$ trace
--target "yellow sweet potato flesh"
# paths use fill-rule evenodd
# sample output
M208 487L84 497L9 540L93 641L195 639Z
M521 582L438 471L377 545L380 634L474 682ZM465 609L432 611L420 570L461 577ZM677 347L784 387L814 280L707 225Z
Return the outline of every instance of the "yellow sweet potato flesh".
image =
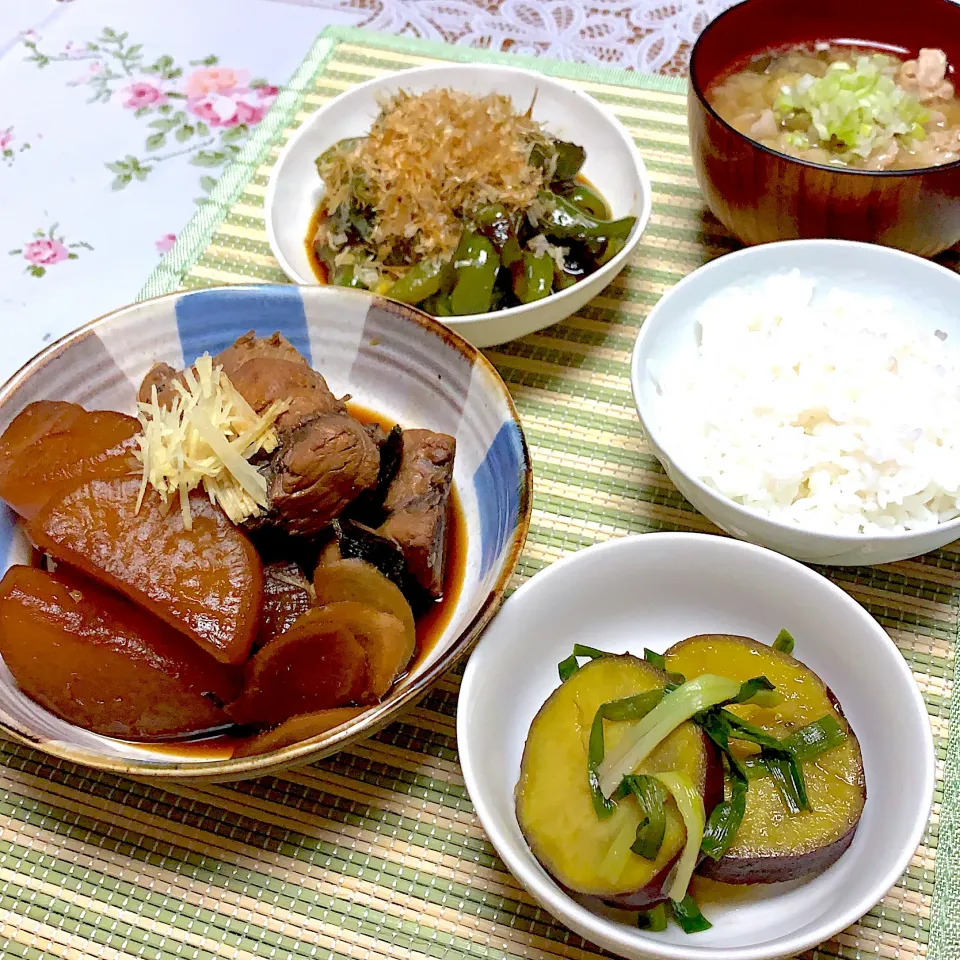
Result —
M768 882L788 879L826 869L847 847L863 810L866 796L862 761L856 737L823 682L798 660L748 638L719 635L692 637L674 646L666 653L667 670L682 673L688 680L703 674L718 674L741 682L763 674L774 684L783 701L773 707L735 705L728 708L746 721L781 739L829 714L834 717L848 735L845 743L815 758L801 763L811 810L789 815L770 776L750 780L745 816L733 844L718 864L706 863L710 876L729 882ZM734 752L745 758L757 752L759 748L741 741L733 743Z
M595 813L587 780L588 741L594 716L603 703L662 688L668 680L664 674L646 662L630 656L610 656L586 664L551 695L534 719L526 742L516 794L518 823L533 853L555 879L569 890L610 900L659 883L683 849L686 835L682 819L671 797L666 802L666 833L658 856L651 862L629 851L643 814L633 796L620 801L612 816L602 821ZM700 730L686 722L662 742L637 773L685 771L703 794L707 787L710 762L709 749ZM633 723L604 721L606 749L612 749ZM650 903L663 898L660 888L651 891Z

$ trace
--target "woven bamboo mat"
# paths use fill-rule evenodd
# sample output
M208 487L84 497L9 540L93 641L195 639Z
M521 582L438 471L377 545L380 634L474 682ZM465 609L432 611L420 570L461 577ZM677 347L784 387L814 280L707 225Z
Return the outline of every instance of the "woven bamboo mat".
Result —
M84 771L12 745L0 745L0 931L4 957L203 958L268 957L383 958L563 958L591 960L601 954L538 909L501 865L474 815L457 763L454 720L459 677L453 674L403 720L366 743L298 772L234 785L157 788ZM569 552L618 535L656 530L712 530L673 488L643 443L629 389L628 366L632 343L645 314L667 288L692 269L735 246L703 213L687 154L683 87L677 81L531 61L527 65L565 77L611 106L633 134L646 160L656 192L653 217L634 262L614 285L563 325L488 352L514 393L533 455L536 480L533 522L515 584ZM808 956L960 959L960 941L948 915L960 907L959 710L950 708L960 593L960 552L953 547L914 561L829 574L884 624L911 666L927 704L938 753L938 786L932 820L906 874L867 917ZM382 73L446 59L499 59L495 56L346 31L333 31L321 38L246 151L232 167L143 291L144 296L217 282L284 281L265 243L263 203L270 168L291 130L312 111L350 86Z

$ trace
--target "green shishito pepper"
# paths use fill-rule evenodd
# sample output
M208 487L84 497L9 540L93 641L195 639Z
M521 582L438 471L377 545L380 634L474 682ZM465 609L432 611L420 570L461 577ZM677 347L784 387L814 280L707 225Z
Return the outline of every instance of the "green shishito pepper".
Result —
M558 180L572 180L582 168L586 158L586 151L582 146L566 141L555 141L557 162L554 171L554 178Z
M531 252L524 252L522 256L522 265L518 265L519 269L514 268L514 293L523 304L531 303L547 296L551 293L554 275L554 261L548 254L538 255Z
M386 291L386 296L409 304L418 304L437 293L444 284L445 274L451 269L448 262L432 259L417 262Z
M493 291L501 261L488 237L467 229L463 234L454 257L453 265L456 273L456 282L451 295L451 306L453 315L460 316L489 312L493 297Z
M604 219L609 217L609 210L606 202L600 194L584 183L576 183L572 189L563 193L565 199L587 214L598 219Z
M361 289L366 289L366 287L359 279L356 275L354 264L348 264L336 268L333 274L333 285L350 288Z
M540 192L538 199L545 212L539 219L539 227L546 236L553 238L567 240L591 241L626 240L636 223L636 218L631 216L615 220L604 220L591 216L564 197L548 192Z
M479 232L491 240L499 255L502 265L508 267L521 259L522 251L517 235L517 222L508 215L503 203L486 204L477 209L472 219Z

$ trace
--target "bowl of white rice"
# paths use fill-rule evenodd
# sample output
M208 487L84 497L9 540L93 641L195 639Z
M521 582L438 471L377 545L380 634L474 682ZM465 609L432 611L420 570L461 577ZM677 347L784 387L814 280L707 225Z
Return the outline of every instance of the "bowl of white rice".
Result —
M835 240L801 240L752 247L718 259L690 274L663 297L643 324L632 358L632 386L640 418L653 451L678 489L698 510L726 532L804 561L835 565L881 564L906 559L944 546L960 536L960 275L936 264L886 247Z

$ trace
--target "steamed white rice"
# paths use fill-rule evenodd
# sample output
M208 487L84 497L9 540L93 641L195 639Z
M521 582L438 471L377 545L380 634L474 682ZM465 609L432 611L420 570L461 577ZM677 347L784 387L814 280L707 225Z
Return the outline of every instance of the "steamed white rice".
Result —
M696 316L700 344L694 363L679 363L657 376L663 398L661 424L678 465L730 499L769 518L816 530L850 534L896 533L935 525L960 516L960 365L955 346L942 331L924 333L891 300L822 287L793 270L748 287L731 288L705 302Z

